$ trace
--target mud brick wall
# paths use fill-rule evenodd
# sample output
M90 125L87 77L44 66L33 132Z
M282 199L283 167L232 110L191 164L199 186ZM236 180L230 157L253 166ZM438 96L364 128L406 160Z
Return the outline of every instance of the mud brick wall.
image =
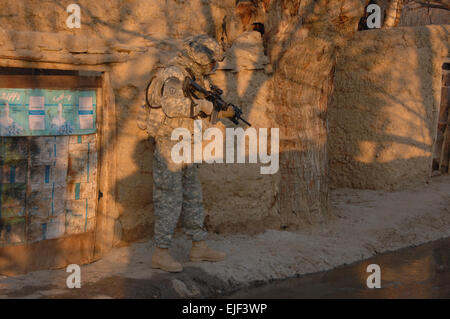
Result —
M335 87L330 107L329 122L330 181L332 187L343 187L377 189L398 189L425 182L431 174L432 155L435 145L438 115L441 97L442 65L449 53L449 25L364 31L356 34L351 45L344 49L337 62L335 80Z
M67 16L66 7L72 1L30 0L14 1L0 0L2 11L0 18L0 57L4 64L13 65L12 61L39 62L53 68L107 70L110 74L116 104L117 152L117 168L114 194L117 205L116 240L128 242L152 236L153 230L152 173L153 144L136 125L136 115L143 102L143 94L150 72L155 65L166 62L176 54L184 37L204 33L224 41L228 50L226 59L212 80L223 89L226 99L242 107L245 115L254 127L282 127L282 162L284 181L280 174L264 176L259 173L260 164L201 165L200 176L204 190L207 228L211 231L255 233L269 228L284 229L290 226L301 227L310 223L304 212L317 206L318 198L307 194L311 188L327 193L326 172L334 187L396 188L425 178L433 142L433 125L437 95L437 57L444 52L445 28L405 28L400 31L385 31L375 30L357 34L353 40L346 37L355 32L366 1L353 0L325 1L270 0L259 1L261 10L249 21L264 23L266 33L262 36L243 25L245 21L233 12L236 0L149 1L143 0L79 1L82 11L82 29L67 29L65 22ZM84 176L75 173L75 177L68 182L66 194L71 206L80 210L90 208L85 202L98 195ZM65 216L73 226L64 231L80 232L86 224L78 211ZM419 113L401 121L395 111L406 106ZM323 86L332 78L334 68L336 86L330 109L326 101L332 85ZM77 161L84 153L68 159L68 173L77 172ZM281 62L282 68L278 73L279 86L270 85L274 75L273 65ZM423 75L430 79L429 84L418 85L418 78ZM310 125L320 127L321 134L311 134ZM321 149L320 158L311 150L313 145ZM325 160L329 154L331 167L328 173ZM70 141L68 147L81 147ZM283 58L284 51L289 48L291 52ZM223 133L226 125L218 124ZM318 175L323 182L317 187ZM290 205L279 205L281 199ZM331 145L328 154L325 145ZM330 133L325 130L328 122ZM290 174L291 167L297 174Z
M418 1L406 0L404 7L401 14L399 26L413 26L433 24L437 25L442 24L450 24L450 3L444 0L442 1Z

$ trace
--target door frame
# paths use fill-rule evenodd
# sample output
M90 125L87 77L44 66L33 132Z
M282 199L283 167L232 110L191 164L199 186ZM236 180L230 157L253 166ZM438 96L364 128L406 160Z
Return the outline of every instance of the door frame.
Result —
M118 217L116 204L116 112L114 92L111 85L110 72L103 66L98 68L63 65L24 61L18 61L12 65L11 60L0 60L0 67L14 67L44 69L59 69L79 71L94 71L99 72L97 77L65 75L44 75L40 76L16 75L0 75L0 87L10 87L59 88L96 88L97 94L97 154L98 158L97 167L97 196L101 191L102 196L98 198L96 210L96 225L93 231L46 240L31 244L0 247L0 274L11 276L42 269L62 268L70 264L86 264L99 259L113 247L115 221Z

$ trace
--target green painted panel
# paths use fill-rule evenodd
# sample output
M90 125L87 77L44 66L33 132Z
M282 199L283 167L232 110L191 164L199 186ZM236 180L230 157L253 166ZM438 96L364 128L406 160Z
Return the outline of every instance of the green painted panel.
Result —
M70 135L91 134L96 132L96 90L58 90L36 89L0 89L0 136L37 136Z

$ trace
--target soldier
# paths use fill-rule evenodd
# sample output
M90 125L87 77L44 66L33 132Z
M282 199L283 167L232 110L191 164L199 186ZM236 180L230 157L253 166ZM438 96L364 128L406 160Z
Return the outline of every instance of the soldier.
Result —
M178 141L171 141L172 131L176 128L187 128L193 135L194 120L199 118L200 113L210 115L213 110L213 104L206 100L189 98L183 87L185 77L191 77L200 85L205 86L205 76L215 71L218 62L223 60L224 54L218 43L213 39L205 35L188 38L184 43L183 50L160 71L153 80L148 93L152 101L158 101L160 106L159 115L151 117L148 121L148 127L154 128L155 148L153 163L153 194L155 218L155 251L152 257L152 268L156 268L171 272L182 272L182 265L171 257L168 251L177 222L181 218L184 231L192 240L192 247L190 251L190 261L222 261L225 257L225 253L212 250L205 243L206 233L203 223L204 219L202 189L197 174L197 164L179 163L174 163L171 157L171 149ZM234 112L230 109L219 113L219 118L232 117Z

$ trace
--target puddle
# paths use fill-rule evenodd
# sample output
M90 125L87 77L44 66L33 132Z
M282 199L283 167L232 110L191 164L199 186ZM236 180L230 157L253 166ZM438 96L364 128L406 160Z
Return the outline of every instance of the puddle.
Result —
M418 246L402 249L398 251L381 254L369 259L350 265L343 266L330 271L301 276L297 278L283 280L262 286L243 289L225 297L228 298L246 298L265 299L272 298L279 299L316 298L450 298L450 237ZM368 289L366 282L371 273L365 272L369 264L379 264L381 271L381 288L375 289Z

